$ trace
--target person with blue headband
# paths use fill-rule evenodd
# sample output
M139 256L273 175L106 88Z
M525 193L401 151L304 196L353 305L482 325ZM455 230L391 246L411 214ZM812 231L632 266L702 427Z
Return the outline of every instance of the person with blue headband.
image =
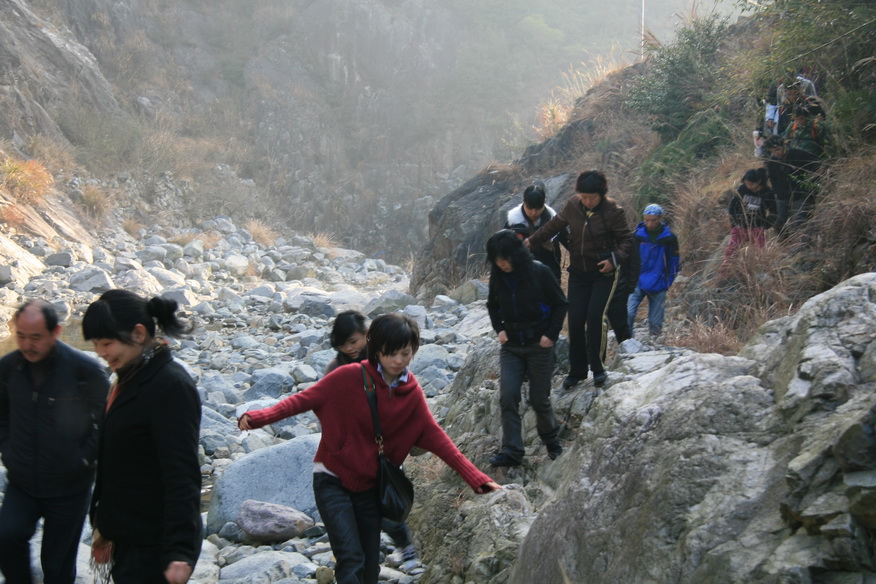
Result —
M664 319L666 294L680 270L679 247L677 237L663 220L664 216L664 209L659 204L650 204L644 209L642 221L635 230L634 237L639 246L640 256L640 272L637 286L629 298L627 305L630 331L634 336L634 322L640 305L644 299L648 298L648 323L650 336L655 337L661 335Z

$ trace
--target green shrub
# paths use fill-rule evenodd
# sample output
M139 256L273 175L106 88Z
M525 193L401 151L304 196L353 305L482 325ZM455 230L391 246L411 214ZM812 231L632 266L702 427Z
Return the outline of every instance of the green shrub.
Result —
M716 15L711 17L695 20L688 26L679 30L676 41L667 45L651 45L646 47L648 62L646 72L635 81L629 92L627 99L628 105L651 116L651 126L666 144L677 138L695 113L711 106L714 100L713 91L719 72L720 45L727 32L726 20Z

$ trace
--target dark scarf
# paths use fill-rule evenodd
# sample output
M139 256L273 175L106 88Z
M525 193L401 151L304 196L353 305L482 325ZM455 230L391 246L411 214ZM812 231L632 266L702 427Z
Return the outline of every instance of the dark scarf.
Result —
M110 389L110 393L106 406L106 411L108 411L121 390L136 374L143 370L156 355L160 355L165 351L170 351L166 341L154 340L151 343L144 345L141 354L116 372L116 380Z

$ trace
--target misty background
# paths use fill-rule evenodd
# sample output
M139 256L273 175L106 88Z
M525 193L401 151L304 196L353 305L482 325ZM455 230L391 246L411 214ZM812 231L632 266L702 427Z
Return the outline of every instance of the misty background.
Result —
M514 160L526 146L553 133L565 123L574 100L605 72L638 59L644 6L646 33L667 42L686 17L716 9L677 0L621 0L611 3L534 0L405 0L264 0L252 3L236 0L114 1L100 0L36 0L21 3L61 34L72 36L95 56L99 70L111 85L116 104L99 102L76 86L61 99L44 100L52 122L45 128L22 128L9 118L3 133L31 133L69 147L77 164L107 178L123 175L148 197L162 190L162 183L174 181L183 194L184 216L168 203L142 210L144 215L167 208L161 224L203 219L218 213L266 221L275 228L322 234L341 245L404 264L426 239L426 216L437 200L492 163Z

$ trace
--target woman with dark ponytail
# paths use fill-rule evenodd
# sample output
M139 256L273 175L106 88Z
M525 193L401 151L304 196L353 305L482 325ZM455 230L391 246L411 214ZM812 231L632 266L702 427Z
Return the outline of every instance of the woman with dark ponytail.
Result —
M91 508L91 519L94 529L93 557L99 565L111 565L112 580L117 584L183 584L189 580L200 552L203 530L199 506L201 484L198 457L200 401L192 379L182 366L175 362L167 343L155 337L158 328L167 336L180 337L190 332L192 328L176 316L177 302L159 297L146 299L126 290L112 290L105 293L86 310L82 323L84 338L93 342L95 352L108 363L116 377L110 392L99 443L98 468Z

